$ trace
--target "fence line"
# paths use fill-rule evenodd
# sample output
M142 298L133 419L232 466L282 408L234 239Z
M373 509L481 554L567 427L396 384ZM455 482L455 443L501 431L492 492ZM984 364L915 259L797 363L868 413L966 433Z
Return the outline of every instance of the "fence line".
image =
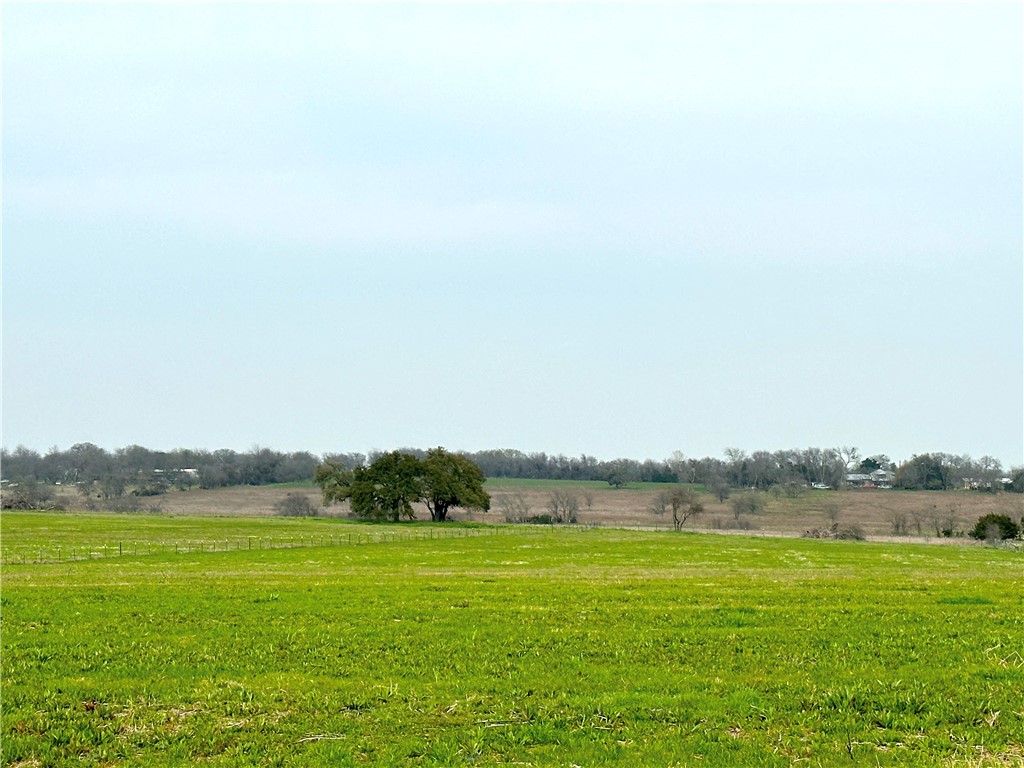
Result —
M144 541L120 541L94 544L11 547L0 550L0 563L7 565L60 563L128 556L147 556L161 554L193 554L240 551L330 547L470 538L528 533L538 533L560 529L584 530L593 526L506 525L474 528L429 529L408 531L393 530L320 533L291 536L265 536L251 535L209 539L185 539L158 542Z

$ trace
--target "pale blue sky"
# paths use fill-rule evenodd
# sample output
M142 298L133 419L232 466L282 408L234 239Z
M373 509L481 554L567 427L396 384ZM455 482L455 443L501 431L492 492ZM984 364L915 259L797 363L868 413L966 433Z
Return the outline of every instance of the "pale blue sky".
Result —
M420 5L3 4L3 445L43 449L87 440L101 445L334 451L442 444L452 449L507 447L610 458L720 455L727 445L754 450L845 444L898 459L929 450L988 455L1024 464L1024 269L1022 265L1022 6L1018 4Z

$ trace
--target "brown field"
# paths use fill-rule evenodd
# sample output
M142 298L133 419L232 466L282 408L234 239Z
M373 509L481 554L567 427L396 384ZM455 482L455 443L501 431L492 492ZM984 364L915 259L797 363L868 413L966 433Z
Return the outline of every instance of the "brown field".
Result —
M956 531L970 530L979 517L989 513L1006 514L1018 521L1024 513L1024 496L1008 493L992 494L964 491L935 492L884 490L806 491L795 498L766 494L767 504L762 513L737 520L730 501L721 502L707 494L702 497L705 509L702 515L687 522L686 529L713 531L745 530L786 535L799 535L808 530L829 527L835 521L841 526L858 525L869 537L893 536L895 520L902 518L907 533L915 538L937 538L935 526L946 527L950 521ZM658 490L595 488L591 489L592 507L587 506L582 492L578 492L580 503L579 523L588 524L671 528L671 512L662 517L653 513L649 507ZM498 488L491 489L492 501L503 493L521 492L531 507L531 515L546 512L550 489L508 490ZM488 517L500 519L499 505L495 503Z
M1018 521L1024 514L1024 495L1008 493L991 494L968 491L928 492L872 489L835 491L806 490L794 498L764 494L768 502L763 512L737 520L729 500L722 503L709 495L703 495L704 513L686 523L686 530L725 532L745 531L779 535L799 535L809 530L829 528L835 521L841 526L858 526L871 538L895 536L897 521L903 524L899 538L942 541L935 529L952 526L955 531L969 530L980 516L990 513L1005 514ZM671 528L671 513L661 517L651 511L651 503L659 489L647 487L615 489L600 483L558 485L557 481L524 484L495 480L487 482L492 498L492 510L487 513L455 511L453 519L492 523L504 522L500 501L502 494L522 494L533 515L546 513L551 492L559 487L575 492L579 501L578 523L614 527ZM274 515L274 504L290 493L302 493L319 505L319 489L266 486L177 491L142 501L147 507L155 505L165 515ZM62 499L69 508L83 508L83 499L69 494ZM347 516L347 507L335 505L323 511L328 515ZM418 519L430 519L425 507L418 511Z

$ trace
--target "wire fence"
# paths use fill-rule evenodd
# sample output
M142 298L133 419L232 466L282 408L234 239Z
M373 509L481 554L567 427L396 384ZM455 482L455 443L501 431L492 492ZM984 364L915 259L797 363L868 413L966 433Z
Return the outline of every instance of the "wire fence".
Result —
M416 530L381 529L283 536L268 536L254 535L155 541L135 540L43 545L29 544L0 547L0 565L48 564L131 556L180 555L301 548L351 546L489 537L515 534L548 532L554 530L583 530L592 526L515 525L511 526L485 526L470 528L432 528Z

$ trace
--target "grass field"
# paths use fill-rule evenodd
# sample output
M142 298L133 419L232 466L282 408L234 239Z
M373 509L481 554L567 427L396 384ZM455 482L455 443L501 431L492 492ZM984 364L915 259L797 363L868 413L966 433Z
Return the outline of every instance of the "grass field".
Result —
M446 527L417 524L389 525L361 525L339 518L216 516L176 516L157 514L56 514L45 512L3 512L3 535L0 539L0 563L11 565L30 563L62 562L118 556L204 553L306 547L332 546L478 535L497 535L508 530L502 527L467 524Z
M767 766L782 765L1023 766L1024 751L1024 557L993 548L708 536L637 531L505 529L508 533L451 538L438 538L301 548L153 554L53 564L4 565L2 604L2 753L5 766L38 766L670 765ZM109 538L118 526L152 522L149 517L3 514L3 545L56 536ZM294 523L375 532L389 527L272 519L178 518L210 538L270 535L270 527Z

